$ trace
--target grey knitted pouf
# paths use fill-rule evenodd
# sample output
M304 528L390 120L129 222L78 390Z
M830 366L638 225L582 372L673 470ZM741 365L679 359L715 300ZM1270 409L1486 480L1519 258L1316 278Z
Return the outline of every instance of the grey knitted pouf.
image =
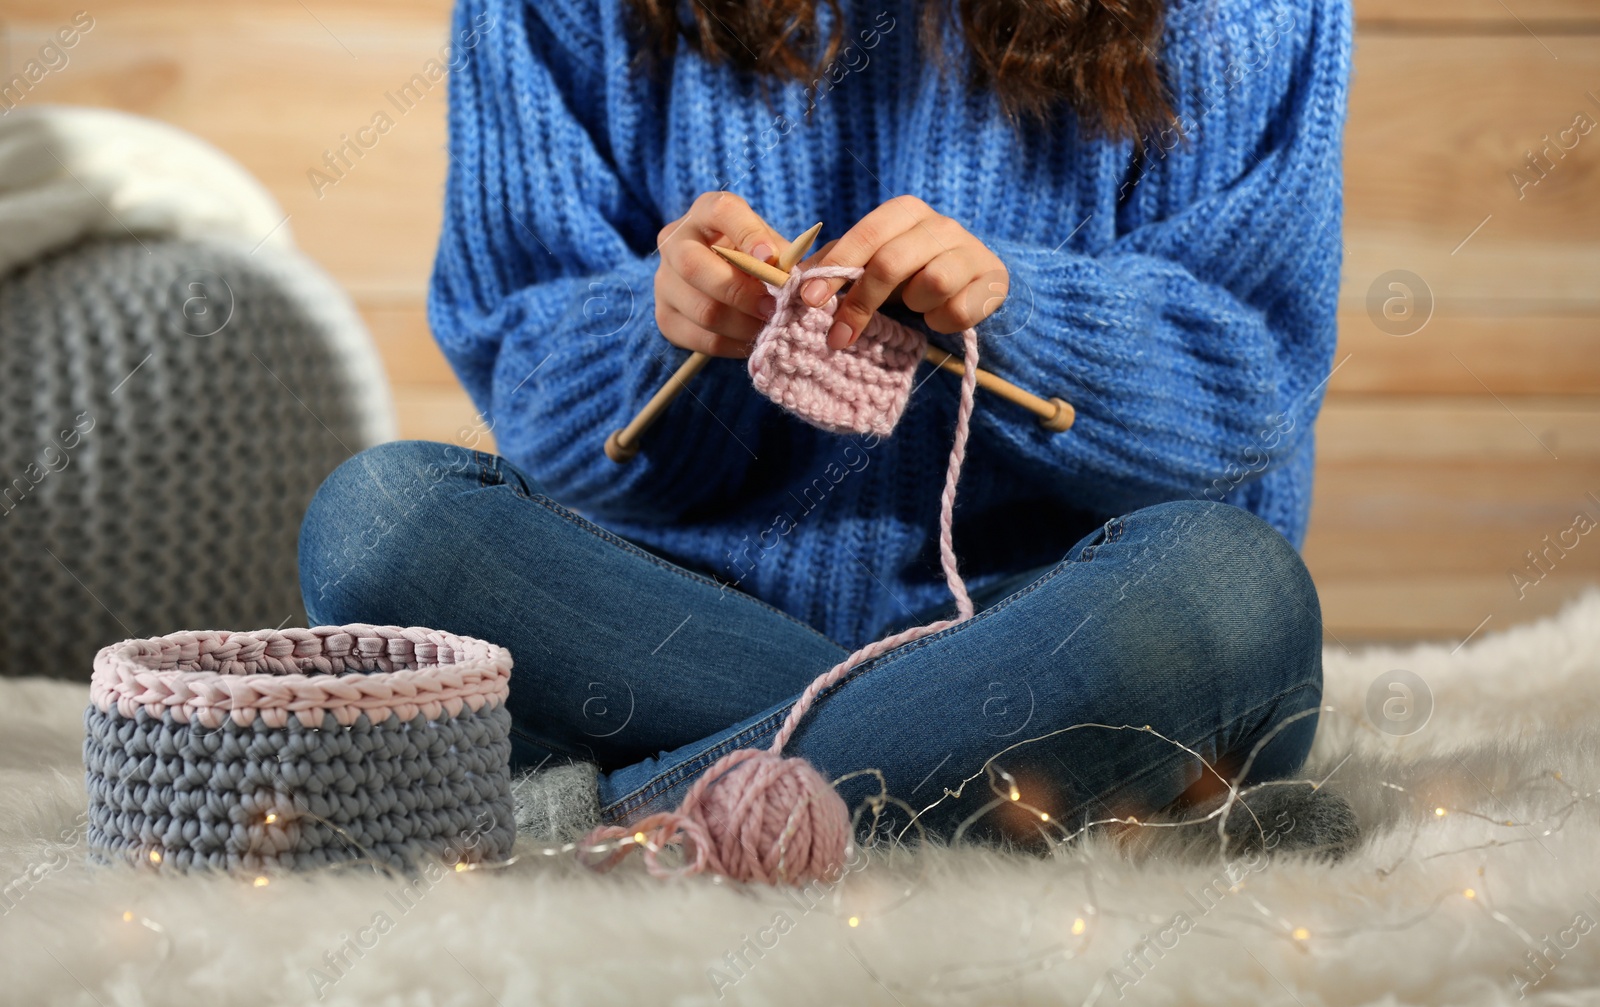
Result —
M236 870L316 867L357 860L401 868L433 856L454 863L497 862L508 858L517 832L510 780L510 718L505 706L512 660L507 649L478 640L420 628L350 625L242 633L188 632L107 646L96 656L86 720L84 755L89 806L88 845L101 858L176 869L203 867Z
M304 625L296 566L298 524L321 479L352 453L393 436L393 413L377 353L347 299L315 266L295 254L145 237L83 243L0 278L0 599L0 673L86 678L96 650L113 641L187 627Z

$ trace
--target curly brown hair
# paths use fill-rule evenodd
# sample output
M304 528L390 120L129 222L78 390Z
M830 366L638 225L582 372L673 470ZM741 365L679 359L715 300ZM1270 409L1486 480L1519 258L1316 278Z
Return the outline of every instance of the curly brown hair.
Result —
M1072 112L1087 135L1135 140L1172 122L1172 109L1157 61L1165 7L1161 0L932 0L924 5L920 28L921 47L942 64L944 31L951 17L958 20L969 55L974 85L993 88L1010 116L1047 122L1062 107ZM675 0L629 0L639 17L647 53L670 58L681 36L701 57L761 75L793 80L811 80L837 56L845 33L839 0L694 0L692 23L682 23ZM826 4L832 27L825 38L817 26L818 7Z

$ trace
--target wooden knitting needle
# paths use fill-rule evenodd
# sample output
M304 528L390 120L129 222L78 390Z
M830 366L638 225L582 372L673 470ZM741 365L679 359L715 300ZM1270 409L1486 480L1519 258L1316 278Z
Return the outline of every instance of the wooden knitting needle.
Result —
M611 435L605 446L606 455L617 463L627 461L637 453L640 438L677 394L705 365L710 357L698 351L693 353L627 426ZM977 372L976 383L987 390L1034 413L1045 428L1056 432L1068 430L1075 420L1075 411L1070 404L1059 398L1043 399L981 368ZM790 268L804 256L822 227L820 223L795 239L777 258L781 268L734 249L711 245L713 250L731 264L771 285L781 287L788 281ZM965 374L965 364L931 343L925 347L925 360L958 376Z
M1041 425L1054 432L1066 431L1075 422L1075 410L1069 403L1059 398L1043 399L979 367L976 377L976 383L987 390L1040 416ZM958 376L966 374L963 361L930 343L925 350L925 357L929 362Z
M706 365L710 359L709 354L695 350L626 426L612 433L605 442L604 450L608 458L618 463L629 461L637 454L642 436L672 401ZM789 270L806 255L824 225L819 222L787 245L776 258L783 268L774 273L786 278ZM744 256L752 262L760 262L751 256ZM769 264L761 262L763 267L771 269Z
M1044 399L1022 389L979 367L976 382L989 391L1032 412L1039 417L1042 425L1053 431L1063 431L1070 428L1075 419L1075 412L1072 406L1060 398ZM782 286L788 279L789 273L736 250L713 246L713 250L735 266L774 286ZM925 360L958 376L965 373L965 365L952 355L930 343L925 350Z
M710 355L697 351L692 353L628 424L610 435L604 445L605 454L614 462L621 463L631 460L638 452L641 437L677 395L709 362Z
M780 252L777 258L777 268L786 274L800 261L806 256L824 224L819 222L793 240L784 251Z

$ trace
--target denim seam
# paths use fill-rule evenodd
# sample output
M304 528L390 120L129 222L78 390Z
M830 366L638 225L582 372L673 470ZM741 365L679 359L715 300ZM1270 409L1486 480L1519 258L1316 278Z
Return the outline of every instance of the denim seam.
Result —
M761 736L775 734L778 726L788 713L787 709L770 716L654 777L643 786L602 809L602 819L630 812L679 783L708 767L728 752L746 746L746 739L752 741ZM1305 682L1289 688L1232 718L1234 722L1245 720L1265 709L1281 702L1293 693L1314 687L1313 683ZM1171 765L1174 759L1186 757L1187 753L1181 752L1155 762L1120 785L1125 786L1136 784L1154 771ZM865 665L817 696L818 701L856 677L856 672L866 670ZM1203 718L1198 717L1176 728L1170 728L1162 733L1182 734L1188 731ZM912 646L908 645L881 656L886 658Z
M590 762L593 757L592 753L579 753L562 744L533 735L518 727L514 719L509 729L510 733L528 743L544 749L550 749L577 761Z
M473 450L472 453L479 466L479 488L492 488L498 486L507 486L518 499L528 500L530 496L526 486L519 477L514 485L499 468L503 459L496 455ZM492 475L494 480L489 479Z
M609 821L618 815L626 815L683 781L699 774L731 751L747 747L758 738L775 734L781 720L776 714L763 720L657 775L640 788L602 809L601 818Z
M1122 515L1108 521L1104 527L1105 531L1105 536L1103 540L1084 547L1079 553L1079 562L1091 562L1100 546L1114 543L1120 540L1125 531L1126 526Z
M706 767L731 750L727 745L742 738L776 733L777 728L793 706L772 714L743 731L674 766L601 811L603 817L632 810ZM1080 559L1063 559L1048 572L1013 594L958 624L896 648L851 670L846 676L818 694L816 702L823 700L866 672L888 664L992 615L997 614L1043 586L1071 565L1090 562L1093 558L1093 547L1088 547ZM1119 517L1115 529L1108 528L1108 541L1114 541L1110 535L1120 537L1122 529Z

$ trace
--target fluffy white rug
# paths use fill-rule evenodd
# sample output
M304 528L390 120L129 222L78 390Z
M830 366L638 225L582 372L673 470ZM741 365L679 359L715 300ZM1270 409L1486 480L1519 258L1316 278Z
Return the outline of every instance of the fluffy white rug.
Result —
M1591 594L1554 619L1482 638L1458 650L1438 645L1327 654L1327 713L1307 776L1325 775L1357 808L1369 837L1340 865L1294 861L1182 864L1159 841L1133 860L1100 839L1049 861L970 850L935 850L860 870L815 900L697 880L658 883L631 865L604 877L533 855L504 870L421 875L402 896L402 879L345 875L270 879L175 878L87 864L78 824L84 801L79 749L86 688L43 681L0 681L0 957L0 1001L22 1004L548 1004L848 1003L1163 1004L1569 1004L1600 1003L1600 831L1594 793L1600 783L1600 594ZM1405 738L1374 730L1364 711L1374 680L1398 669L1420 676L1435 705L1426 726ZM1406 697L1379 684L1376 698L1401 715Z

